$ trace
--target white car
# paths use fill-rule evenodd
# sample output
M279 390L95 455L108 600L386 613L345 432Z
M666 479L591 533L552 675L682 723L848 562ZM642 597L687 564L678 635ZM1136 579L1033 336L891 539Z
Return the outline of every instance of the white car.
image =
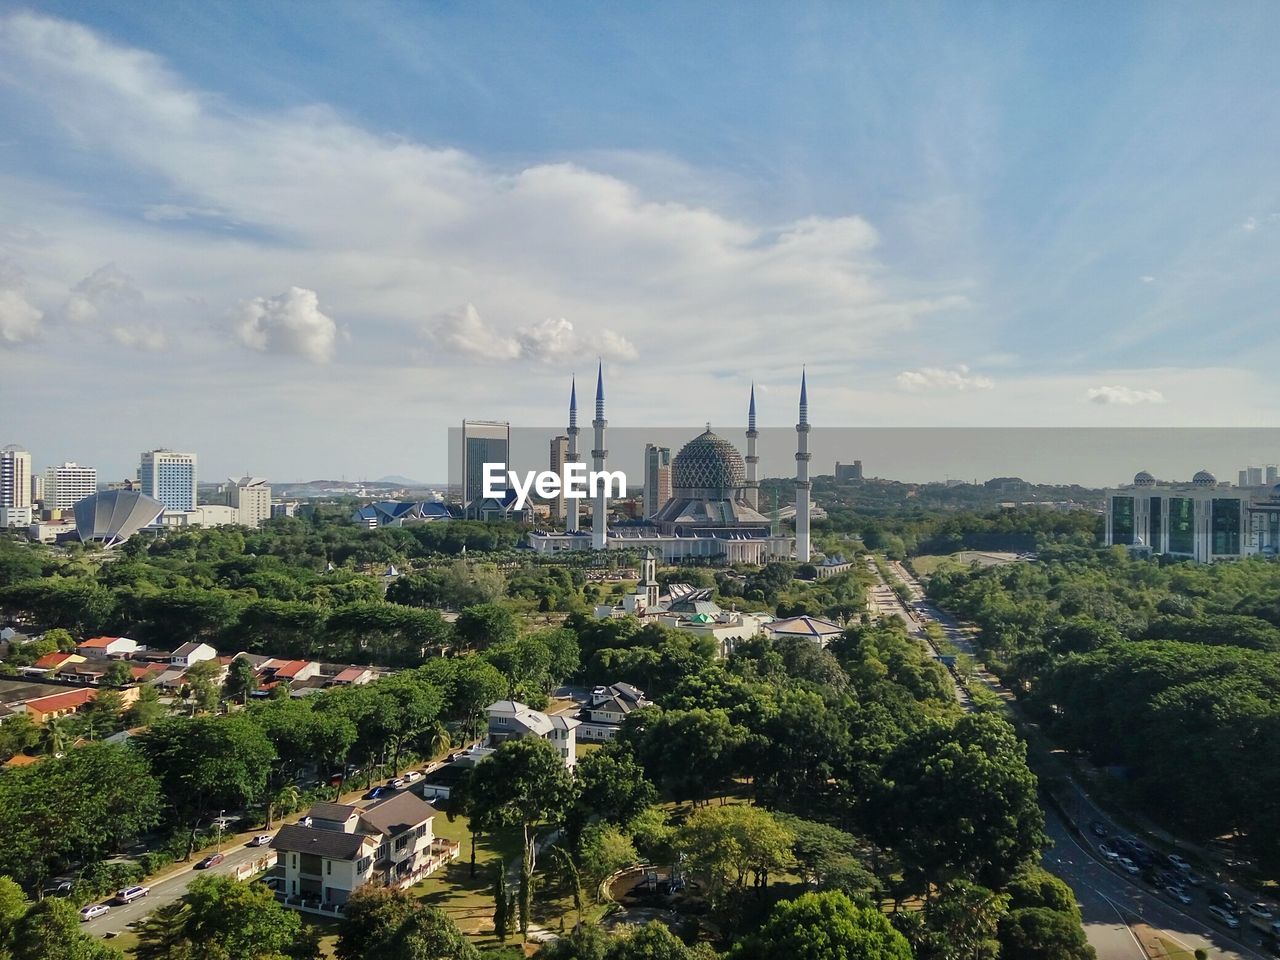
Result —
M1111 862L1117 861L1120 856L1119 852L1114 849L1109 845L1101 842L1098 846L1099 853L1107 860Z
M269 845L273 838L271 834L258 834L249 841L249 845L253 847L259 847Z
M1271 908L1268 904L1259 901L1250 903L1247 908L1248 912L1254 916L1263 920L1273 920L1274 914Z
M1120 857L1117 862L1120 868L1130 875L1136 875L1140 873L1140 869L1136 863L1128 857Z
M108 913L110 909L109 905L101 903L84 906L78 913L82 922L95 919Z
M1185 905L1192 903L1192 897L1183 887L1175 885L1171 885L1165 888L1169 896L1180 903Z
M123 905L148 896L150 892L150 887L139 885L133 885L116 891L115 896L116 902Z
M1190 863L1178 854L1169 854L1167 860L1170 864L1179 870L1184 871L1189 871L1191 867Z
M1211 918L1221 923L1229 929L1237 929L1239 926L1239 920L1229 910L1222 906L1218 905L1209 907L1208 912Z

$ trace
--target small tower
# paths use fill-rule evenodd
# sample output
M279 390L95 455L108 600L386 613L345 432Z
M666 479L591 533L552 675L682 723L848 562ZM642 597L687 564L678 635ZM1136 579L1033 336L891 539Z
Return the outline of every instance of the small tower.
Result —
M795 520L796 538L796 561L806 564L811 558L810 535L810 496L809 463L811 455L808 449L808 435L810 431L808 420L807 389L806 374L802 369L802 380L799 405L799 421L796 426L797 436L797 451L795 457L797 465L796 478Z
M598 475L602 475L606 467L608 451L605 446L605 433L606 427L604 394L601 362L598 367L598 373L595 406L595 418L592 423L594 434L593 469ZM592 548L598 550L607 549L607 485L599 482L593 505L592 528Z
M643 573L642 584L645 594L646 609L652 610L657 608L659 600L659 587L656 575L656 557L651 548L647 549L643 561Z
M745 460L746 474L746 499L751 508L755 510L759 510L759 487L757 474L759 458L757 454L757 440L758 436L754 385L752 381L749 404L748 427L746 434L747 443Z
M571 381L571 394L569 408L569 421L567 429L568 442L567 463L577 463L579 454L578 447L578 438L580 431L577 421L576 376ZM571 497L565 497L566 505L566 532L572 534L579 532L580 506L579 498Z

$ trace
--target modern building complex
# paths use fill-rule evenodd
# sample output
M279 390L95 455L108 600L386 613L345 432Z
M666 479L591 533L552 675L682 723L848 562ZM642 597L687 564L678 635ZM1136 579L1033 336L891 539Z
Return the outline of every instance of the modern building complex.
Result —
M461 457L462 501L469 516L479 514L484 500L484 464L489 463L509 464L510 452L510 426L509 422L464 420L462 424L462 444Z
M271 517L271 488L268 482L262 478L246 476L238 479L229 477L227 491L228 505L236 509L238 513L238 523L243 526L257 528L266 520Z
M74 506L76 536L83 542L94 542L110 548L120 544L143 528L155 524L165 510L162 503L137 491L109 490L81 499Z
M671 453L669 448L650 443L645 445L644 460L643 514L646 519L656 515L661 507L672 497Z
M763 563L767 558L795 556L805 562L810 556L809 540L808 417L806 380L802 374L799 421L797 425L796 540L774 533L772 520L758 511L755 402L753 387L749 408L746 459L731 443L709 429L687 443L669 462L670 496L651 516L645 503L645 522L609 528L605 484L599 484L592 508L592 529L589 535L578 530L571 510L565 531L537 531L529 535L530 546L539 553L592 549L651 549L668 561L692 557L720 558L729 563ZM601 475L607 467L605 400L602 367L598 370L592 454L593 471ZM653 485L648 477L651 452L661 464L660 447L646 447L646 496ZM569 437L572 443L576 425L576 388L571 394Z
M167 510L181 512L193 511L197 503L197 459L195 454L162 449L142 452L139 473L142 493L161 502Z
M97 491L97 472L95 468L80 465L74 462L65 462L60 465L47 467L44 477L44 493L43 504L46 510L60 510L72 508L78 501L94 495Z
M1221 486L1210 472L1201 470L1188 482L1162 482L1146 471L1138 472L1131 485L1107 491L1106 542L1110 545L1121 545L1148 552L1206 562L1259 554L1273 556L1280 553L1280 487L1265 484L1241 487Z

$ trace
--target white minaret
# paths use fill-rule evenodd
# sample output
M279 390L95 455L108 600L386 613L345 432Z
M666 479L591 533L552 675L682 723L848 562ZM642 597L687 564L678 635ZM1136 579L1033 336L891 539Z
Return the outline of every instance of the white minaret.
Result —
M580 431L577 423L576 376L571 382L571 395L569 409L569 421L567 431L568 440L567 463L578 463L578 438ZM572 497L565 497L566 507L566 533L575 533L579 531L580 508L579 499Z
M746 435L747 441L745 461L746 469L746 500L752 509L759 510L759 497L757 469L759 460L756 443L758 436L754 388L754 382L751 386L749 408L749 420Z
M799 421L796 427L798 444L796 458L797 467L796 482L796 513L795 518L796 540L796 561L806 564L811 558L810 535L810 494L808 436L810 428L808 421L806 376L802 370L802 381L799 406Z
M601 362L598 368L598 374L595 407L595 418L592 423L594 434L594 447L592 451L593 469L600 476L605 471L608 451L605 447L605 431L607 424L604 412L604 397ZM603 482L598 484L598 491L593 504L592 529L592 548L599 550L607 549L607 487Z

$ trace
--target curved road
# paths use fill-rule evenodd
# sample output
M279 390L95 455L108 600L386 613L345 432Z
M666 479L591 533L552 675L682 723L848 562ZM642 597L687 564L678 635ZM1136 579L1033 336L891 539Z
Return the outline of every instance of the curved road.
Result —
M1054 845L1043 856L1045 866L1069 884L1080 903L1086 934L1101 960L1149 960L1133 927L1146 924L1162 938L1189 951L1204 947L1215 960L1262 960L1266 955L1252 948L1260 938L1245 922L1234 932L1208 922L1205 912L1208 903L1201 891L1194 892L1195 901L1185 907L1102 862L1087 839L1077 838L1053 810L1045 808L1046 830ZM940 624L949 642L965 653L973 654L973 645L954 620L927 602L919 582L898 562L889 563L892 572L908 587L912 598L910 609L905 608L868 557L868 567L877 580L871 599L879 615L899 615L913 635L928 644L924 624L931 621ZM967 706L967 698L957 683L957 698ZM995 678L980 672L982 681L994 686Z

